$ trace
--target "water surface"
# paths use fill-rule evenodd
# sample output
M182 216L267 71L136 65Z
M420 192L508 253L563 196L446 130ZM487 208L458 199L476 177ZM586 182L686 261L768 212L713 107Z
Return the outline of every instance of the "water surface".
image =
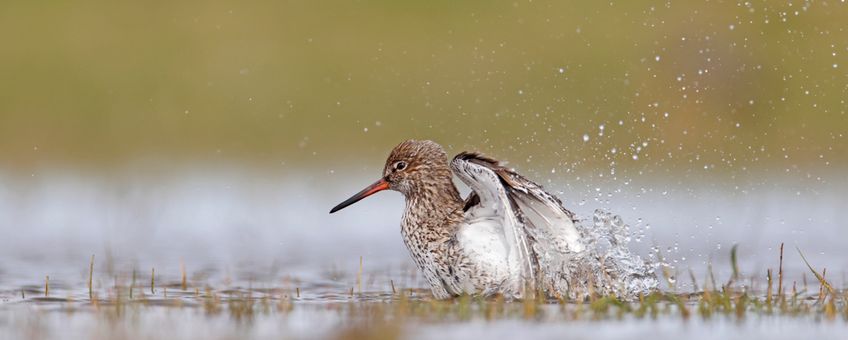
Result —
M3 227L0 251L0 327L6 336L112 338L116 336L214 338L245 336L252 338L350 336L378 320L392 336L463 338L470 334L487 334L496 339L520 336L592 338L622 338L640 334L674 338L741 338L754 335L776 338L818 337L836 338L848 329L844 320L827 321L818 316L752 315L741 322L722 317L705 320L695 317L685 320L673 313L654 319L573 320L555 304L547 306L541 318L502 317L490 320L480 317L414 318L393 324L394 314L375 314L374 309L398 305L398 292L410 293L415 302L429 300L426 283L418 276L400 240L398 223L402 212L402 197L395 193L380 194L332 216L326 211L371 178L340 180L332 175L281 175L234 168L214 171L190 169L155 175L96 175L64 171L29 177L0 176L0 223ZM746 276L744 286L760 295L765 289L766 269L778 267L778 246L785 242L784 266L786 285L807 283L808 295L816 295L818 286L795 248L801 249L815 268L824 269L835 286L844 287L848 255L842 243L848 236L838 212L845 200L839 194L848 188L840 183L802 188L784 179L775 180L776 185L741 191L714 183L668 184L658 180L597 192L596 185L578 182L546 184L578 215L590 218L598 206L620 214L630 226L632 250L649 260L662 256L671 267L673 287L663 280L665 291L693 291L689 270L702 290L711 270L721 283L731 274L729 248L738 243L739 266ZM227 301L254 300L249 318L237 316L238 306ZM92 286L97 304L91 301L87 287L91 254L96 256ZM209 313L210 295L217 299L222 311ZM122 296L126 305L120 313L113 312ZM45 277L49 276L50 296L44 296ZM132 284L135 297L129 300L127 289ZM183 267L186 274L186 288L182 286ZM151 273L156 272L151 292Z

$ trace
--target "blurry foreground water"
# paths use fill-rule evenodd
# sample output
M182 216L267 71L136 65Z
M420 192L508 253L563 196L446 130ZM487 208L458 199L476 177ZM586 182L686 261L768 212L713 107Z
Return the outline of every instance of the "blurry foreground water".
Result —
M327 214L329 208L373 179L364 177L349 179L308 174L273 174L235 168L225 170L187 169L164 173L125 175L99 175L61 171L30 176L0 174L0 336L55 336L89 338L129 335L206 338L246 336L261 337L325 337L356 325L356 319L344 311L343 302L383 303L397 300L392 290L412 290L414 299L427 299L426 285L418 276L401 242L398 225L404 201L398 193L381 193L335 215ZM765 290L766 270L778 268L778 245L785 243L784 270L786 284L807 282L813 287L815 281L796 251L797 246L818 270L827 268L827 277L836 287L844 288L848 266L848 228L837 213L846 208L845 181L808 186L786 178L774 178L774 184L746 190L704 182L668 184L657 178L652 184L613 188L621 191L599 200L592 186L546 184L551 192L560 192L566 207L591 221L594 208L604 208L620 215L630 228L630 249L648 261L666 263L675 291L692 292L692 276L701 287L709 280L710 267L720 282L731 274L730 248L737 243L739 268L751 279L747 285L754 290ZM532 322L520 319L478 320L410 324L397 331L404 336L458 338L482 332L497 338L524 336L591 338L616 338L638 336L742 338L752 333L771 338L826 337L837 338L848 331L845 321L826 322L815 317L753 316L740 323L726 320L691 320L684 323L674 318L555 322L566 317L551 311L548 322ZM285 314L252 314L248 325L229 314L208 314L208 304L200 296L209 289L227 297L237 294L270 301L273 310L287 310ZM135 276L136 298L143 293L146 309L129 309L117 319L93 311L87 289L90 255L95 255L93 290L107 304L108 296L127 296L119 287L128 287ZM158 305L173 299L193 308L170 308ZM45 298L44 285L48 275L51 294ZM292 306L280 307L281 300L291 301ZM151 272L156 274L151 290Z

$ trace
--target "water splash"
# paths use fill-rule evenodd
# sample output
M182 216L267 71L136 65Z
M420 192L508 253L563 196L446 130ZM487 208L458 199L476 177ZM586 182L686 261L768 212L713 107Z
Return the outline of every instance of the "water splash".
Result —
M595 211L591 220L586 219L578 221L575 225L580 233L582 243L586 246L584 251L576 253L571 261L565 274L569 285L566 295L570 298L584 298L592 294L607 295L615 295L625 299L632 299L642 294L646 294L658 288L658 281L654 270L656 266L651 261L643 260L639 255L632 252L628 246L631 240L630 227L623 221L621 217L600 209Z

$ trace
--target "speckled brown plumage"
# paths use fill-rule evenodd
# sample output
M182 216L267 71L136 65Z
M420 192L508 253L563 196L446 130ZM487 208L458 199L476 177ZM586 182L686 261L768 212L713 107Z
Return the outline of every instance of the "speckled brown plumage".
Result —
M571 282L579 271L572 260L577 256L590 257L575 226L573 213L564 208L559 200L546 192L537 184L502 166L495 160L476 153L462 152L449 162L443 147L432 141L408 140L396 146L391 152L384 166L382 178L332 209L333 213L379 191L388 189L398 191L404 195L406 203L401 223L401 234L413 260L429 283L436 298L446 298L463 294L484 295L500 294L510 298L522 298L539 289L551 296L574 295ZM472 194L464 201L452 181L455 175L472 189ZM589 283L605 289L611 285L594 281ZM581 274L574 282L579 284L585 275Z
M431 141L408 140L395 147L390 154L384 167L384 177L389 184L390 189L401 192L405 197L406 205L401 223L401 234L412 258L430 284L434 295L439 299L469 293L502 293L502 286L507 284L503 274L493 275L487 270L487 266L467 257L457 239L458 229L466 219L467 203L474 204L474 194L467 202L461 198L453 182L453 173L444 150L440 145ZM505 175L507 170L499 166L497 161L475 153L461 153L453 159L482 163L497 169ZM406 162L407 166L402 172L396 169L397 162Z
M401 232L404 242L410 253L412 258L433 288L434 295L441 298L453 295L446 286L451 286L442 279L450 276L452 263L451 258L453 244L451 240L463 218L462 208L463 202L452 180L453 176L447 161L447 156L442 147L431 141L422 141L408 140L396 146L389 155L384 168L384 176L390 185L390 189L397 190L404 195L406 204L401 224ZM403 171L398 171L394 165L398 162L408 162L407 168Z

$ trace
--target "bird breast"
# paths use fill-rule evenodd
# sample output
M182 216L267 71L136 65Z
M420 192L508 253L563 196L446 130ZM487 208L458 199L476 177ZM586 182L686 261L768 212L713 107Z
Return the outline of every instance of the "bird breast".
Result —
M503 235L501 221L491 218L478 218L467 222L461 225L457 233L457 245L462 258L457 275L458 284L465 294L481 294L494 293L504 288L504 284L510 281L511 274L519 272L520 268L510 268L509 255L509 246Z

